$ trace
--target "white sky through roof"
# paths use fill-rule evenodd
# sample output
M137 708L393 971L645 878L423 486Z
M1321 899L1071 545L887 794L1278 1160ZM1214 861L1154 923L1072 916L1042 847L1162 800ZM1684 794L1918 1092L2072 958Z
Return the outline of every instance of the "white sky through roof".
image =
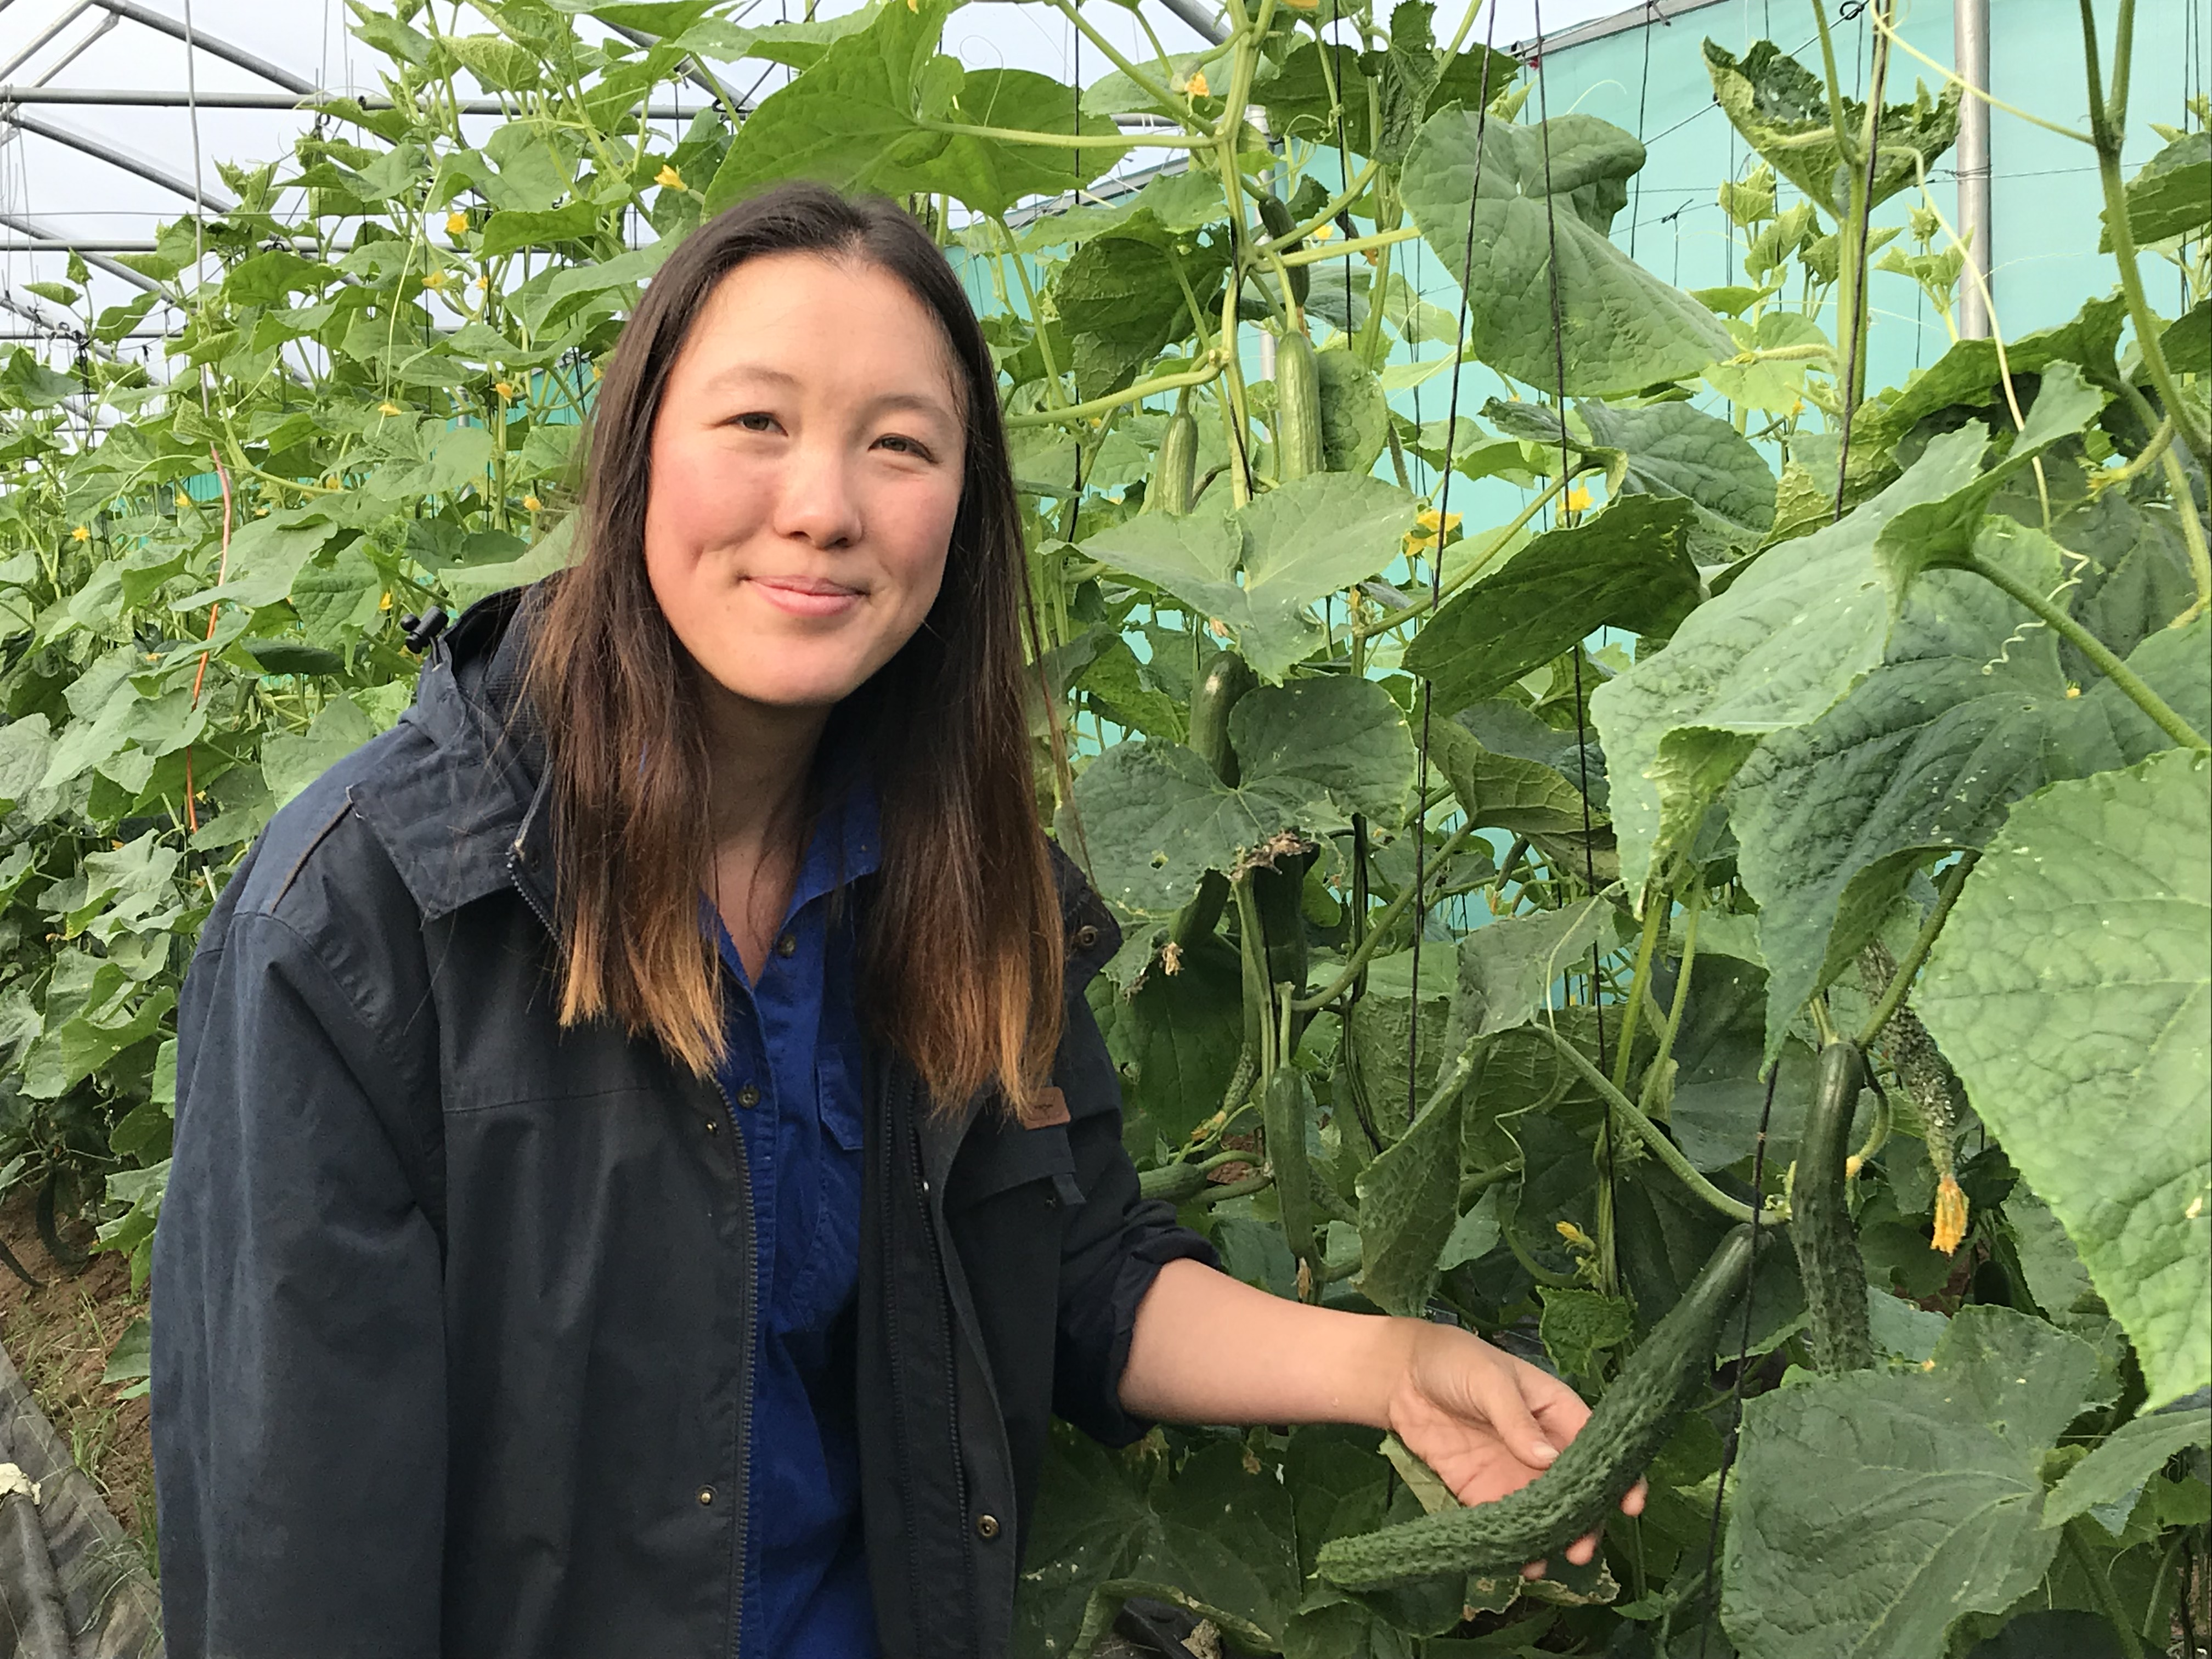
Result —
M185 93L189 77L198 91L279 92L257 75L89 0L0 0L0 64L5 85ZM44 235L95 241L150 239L158 223L191 212L188 198L42 135L0 125L0 211L20 222L0 228L0 245L25 241L27 220ZM191 0L192 27L333 91L379 93L385 60L346 30L350 15L340 0ZM952 14L944 46L971 67L1021 66L1066 80L1076 68L1073 29L1043 6L973 3ZM18 106L21 115L46 126L88 136L186 184L194 177L194 118L187 109L34 104ZM198 175L212 204L228 199L216 161L256 163L284 155L313 118L289 111L201 109L197 115ZM9 304L58 319L58 308L21 292L24 282L61 278L65 253L0 252L0 280ZM1470 36L1504 45L1535 35L1540 0L1494 0ZM1135 19L1119 5L1095 0L1085 10L1094 27L1138 56L1149 52ZM1540 9L1549 33L1622 9L1620 0L1553 0ZM1198 46L1200 38L1157 0L1145 0L1147 18L1170 52ZM768 72L756 96L766 96L787 76L780 68L750 63L732 66L723 79L740 94ZM799 15L804 0L753 0L729 14L746 24ZM434 0L441 27L465 33L489 27L467 9ZM118 304L136 292L114 276L94 270L94 305ZM185 23L185 0L136 0L139 8ZM1080 79L1093 81L1108 68L1094 46L1082 43ZM18 310L0 311L0 336L37 333ZM1460 8L1447 0L1437 8L1440 36L1457 25ZM660 93L689 106L705 100L698 88L684 84ZM855 9L859 0L824 0L818 15ZM465 131L488 135L497 117L470 118ZM158 307L141 327L160 332L164 313Z

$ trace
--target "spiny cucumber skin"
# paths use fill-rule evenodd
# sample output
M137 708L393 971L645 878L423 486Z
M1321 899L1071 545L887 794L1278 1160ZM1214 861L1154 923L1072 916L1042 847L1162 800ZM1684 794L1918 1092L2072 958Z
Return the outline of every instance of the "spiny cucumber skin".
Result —
M1301 331L1291 330L1278 343L1275 380L1278 401L1278 468L1280 482L1286 483L1323 471L1323 447L1320 411L1318 372L1311 341Z
M1377 1590L1449 1573L1504 1573L1552 1555L1595 1528L1629 1491L1670 1435L1676 1419L1708 1379L1723 1320L1747 1279L1754 1250L1752 1228L1747 1224L1728 1234L1677 1304L1638 1350L1558 1461L1530 1484L1494 1502L1441 1512L1374 1533L1330 1541L1319 1553L1322 1577L1346 1591Z
M1834 1375L1872 1366L1873 1360L1865 1267L1849 1211L1844 1167L1854 1114L1863 1075L1863 1062L1853 1044L1838 1041L1822 1048L1814 1100L1807 1115L1791 1194L1791 1239L1798 1261L1810 1324L1809 1345L1814 1370Z
M1304 1137L1305 1116L1303 1082L1295 1068L1285 1065L1275 1071L1269 1080L1262 1107L1267 1152L1273 1171L1284 1234L1294 1256L1310 1264L1318 1265L1310 1169Z

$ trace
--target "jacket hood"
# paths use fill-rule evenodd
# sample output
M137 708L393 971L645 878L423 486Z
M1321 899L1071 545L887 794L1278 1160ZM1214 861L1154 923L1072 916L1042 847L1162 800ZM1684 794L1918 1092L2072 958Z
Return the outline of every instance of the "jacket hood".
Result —
M542 738L520 694L528 629L518 620L534 589L520 588L494 594L470 607L435 642L421 673L416 699L370 767L349 791L356 810L374 831L427 921L515 884L544 918L552 915L550 838Z

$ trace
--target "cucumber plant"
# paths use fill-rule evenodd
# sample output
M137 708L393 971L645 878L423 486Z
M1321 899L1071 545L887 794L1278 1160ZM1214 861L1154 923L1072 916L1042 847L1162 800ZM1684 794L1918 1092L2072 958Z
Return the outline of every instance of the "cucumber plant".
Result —
M1875 0L1868 79L1847 98L1822 11L1814 54L1705 50L1716 96L1753 156L1719 191L1743 250L1742 284L1688 295L1630 258L1611 234L1644 155L1633 135L1543 96L1543 69L1478 45L1479 11L1229 0L1218 45L1133 49L1076 0L1028 0L1082 41L1085 87L946 56L952 0L750 27L728 5L399 0L357 9L356 34L390 62L388 111L334 100L290 156L222 169L236 210L166 226L137 270L178 304L161 378L120 351L160 296L95 310L81 264L40 298L74 311L71 372L19 349L0 376L0 1186L38 1185L62 1256L86 1223L143 1272L167 1166L176 989L195 932L259 825L318 770L399 715L417 667L404 620L557 568L595 368L665 244L749 189L796 172L905 198L984 300L1073 784L1040 787L1124 926L1124 947L1093 987L1143 1187L1213 1237L1231 1272L1288 1297L1462 1323L1570 1376L1596 1413L1552 1474L1464 1512L1403 1446L1367 1432L1160 1429L1126 1455L1056 1438L1029 1536L1018 1650L1086 1652L1133 1593L1175 1601L1247 1650L1300 1656L1468 1651L1966 1655L1985 1637L2050 1648L2052 1616L2094 1618L2131 1655L2203 1628L2212 1289L2207 612L2205 108L2130 178L2131 7L2083 7L2087 131L2106 212L2050 237L2110 249L2118 288L2056 328L1956 343L1902 386L1868 384L1890 282L1950 313L1972 275L1925 179L1952 142L1960 88L1901 98L1887 84L1892 8ZM1641 1474L1652 1501L1579 1573L1555 1558ZM672 84L700 91L701 113L672 134L638 112ZM514 109L481 143L454 109L487 89ZM736 122L728 93L766 72L778 85Z

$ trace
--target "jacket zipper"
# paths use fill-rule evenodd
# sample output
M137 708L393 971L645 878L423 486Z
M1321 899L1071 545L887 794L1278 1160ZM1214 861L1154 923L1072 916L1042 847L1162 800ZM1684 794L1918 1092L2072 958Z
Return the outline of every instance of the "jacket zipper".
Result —
M752 1376L757 1336L757 1265L754 1246L754 1218L749 1164L740 1139L733 1161L740 1195L744 1269L741 1280L741 1344L744 1380L739 1394L735 1452L736 1476L733 1571L728 1652L732 1659L741 1659L742 1623L745 1598L745 1564L750 1521L750 1436L753 1402ZM560 936L553 921L521 878L520 838L508 848L506 863L510 883L554 939ZM714 1081L735 1134L743 1137L734 1104L718 1074Z
M971 1592L975 1585L969 1517L969 1494L961 1439L958 1401L959 1368L957 1361L958 1322L950 1291L944 1250L924 1170L924 1154L918 1115L909 1114L909 1129L914 1153L916 1195L921 1204L946 1340L946 1437L951 1456L959 1530L959 1547L968 1588ZM909 1085L908 1097L912 1103L915 1091Z

